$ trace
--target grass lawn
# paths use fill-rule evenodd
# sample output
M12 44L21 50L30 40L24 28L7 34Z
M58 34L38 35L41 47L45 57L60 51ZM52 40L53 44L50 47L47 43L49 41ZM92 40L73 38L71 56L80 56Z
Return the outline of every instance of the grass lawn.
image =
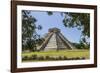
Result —
M49 56L53 57L60 56L66 56L68 58L80 57L84 57L85 59L89 59L89 54L90 56L89 50L61 50L59 51L46 51L36 52L32 52L22 53L22 57L27 56L29 57L33 55L42 56L44 57Z

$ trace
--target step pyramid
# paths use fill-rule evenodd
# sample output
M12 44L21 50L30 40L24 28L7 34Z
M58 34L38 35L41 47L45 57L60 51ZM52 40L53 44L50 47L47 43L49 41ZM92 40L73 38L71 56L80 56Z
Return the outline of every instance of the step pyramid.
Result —
M45 40L41 46L40 45L40 50L44 51L55 50L66 50L64 49L69 50L75 49L75 46L66 38L64 36L60 31L60 29L56 28L50 28L48 31L48 33L46 37L45 36Z

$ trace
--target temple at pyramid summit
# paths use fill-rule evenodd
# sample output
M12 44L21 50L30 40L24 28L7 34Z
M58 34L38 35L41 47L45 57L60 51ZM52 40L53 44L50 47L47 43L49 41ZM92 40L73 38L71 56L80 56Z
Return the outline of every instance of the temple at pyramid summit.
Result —
M63 37L65 36L61 33L60 29L56 28L51 28L49 29L44 41L40 47L40 50L44 51L57 50L66 50L64 49L68 50L72 50L76 48L75 47L67 38Z

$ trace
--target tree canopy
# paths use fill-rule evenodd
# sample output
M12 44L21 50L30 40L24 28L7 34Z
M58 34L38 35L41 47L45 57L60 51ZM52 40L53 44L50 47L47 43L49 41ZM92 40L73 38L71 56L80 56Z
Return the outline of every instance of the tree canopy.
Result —
M40 25L36 26L36 24L35 24L37 20L37 19L30 14L32 12L27 10L22 10L22 45L23 51L25 49L29 49L34 51L35 49L36 51L36 45L37 41L35 41L39 38L40 40L40 35L37 34L36 29L41 30L42 28L42 26Z
M62 14L60 15L64 17L64 19L62 21L64 26L70 28L74 28L75 27L79 30L81 31L81 36L80 43L87 44L88 46L89 43L86 39L90 37L90 14L88 13L78 13L64 12L59 13ZM48 12L48 15L53 15L53 12Z
M74 28L75 27L79 30L81 30L81 35L80 44L84 43L83 44L83 45L87 45L85 44L89 45L88 40L87 42L87 38L91 37L90 36L90 14L88 13L64 13L65 16L63 20L63 23L65 27Z

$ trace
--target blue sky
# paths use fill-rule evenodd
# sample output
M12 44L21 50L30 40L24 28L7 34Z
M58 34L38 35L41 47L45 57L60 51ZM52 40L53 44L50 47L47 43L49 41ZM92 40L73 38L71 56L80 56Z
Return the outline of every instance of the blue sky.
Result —
M60 29L62 34L70 41L73 42L78 43L80 39L81 35L81 31L76 28L68 28L64 26L62 21L64 17L62 16L61 16L60 12L53 12L53 15L49 16L47 13L47 12L33 11L31 13L32 17L33 16L37 19L36 26L41 25L42 26L42 30L36 30L38 34L40 34L43 38L43 34L44 36L47 32L48 34L48 29L51 28L56 27Z

